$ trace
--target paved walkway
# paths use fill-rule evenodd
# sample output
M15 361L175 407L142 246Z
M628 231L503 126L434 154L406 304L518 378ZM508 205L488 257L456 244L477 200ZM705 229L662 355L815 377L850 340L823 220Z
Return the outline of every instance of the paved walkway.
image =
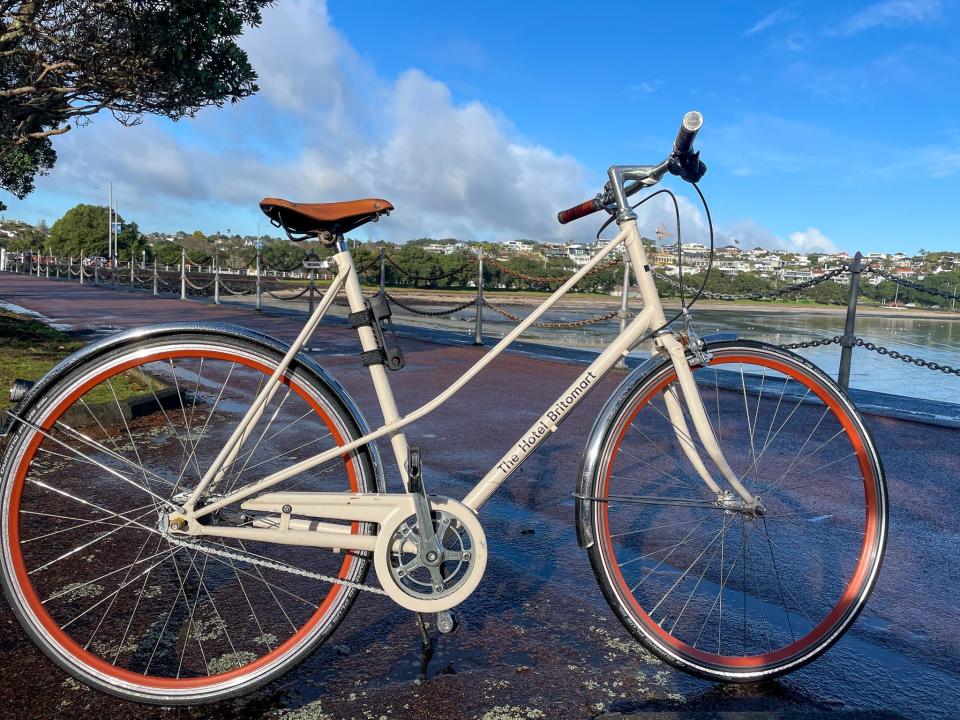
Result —
M608 610L597 589L586 556L576 547L571 499L580 453L595 412L619 379L611 377L579 409L483 510L482 517L491 544L491 558L483 584L462 610L460 633L442 638L421 682L416 629L408 614L377 598L363 598L330 642L290 674L251 696L202 710L177 712L178 717L225 717L277 715L289 710L314 718L576 718L641 712L640 717L793 717L839 709L889 711L888 717L950 717L960 705L960 632L955 621L955 579L960 576L958 430L878 417L868 419L886 464L891 500L891 529L887 558L876 592L853 630L811 667L763 686L725 687L703 682L669 669L638 650ZM444 408L412 428L411 439L423 449L431 490L459 497L529 425L549 398L555 397L580 372L576 362L507 353ZM302 322L302 316L255 313L243 308L169 299L0 273L0 297L77 329L125 328L171 320L212 320L242 324L290 340ZM0 606L0 703L15 717L111 717L133 711L128 705L77 686L39 654ZM414 408L457 378L485 349L404 338L407 369L392 375L402 411ZM324 325L313 343L317 358L346 386L374 423L379 418L350 331ZM140 717L169 717L168 712L136 709Z

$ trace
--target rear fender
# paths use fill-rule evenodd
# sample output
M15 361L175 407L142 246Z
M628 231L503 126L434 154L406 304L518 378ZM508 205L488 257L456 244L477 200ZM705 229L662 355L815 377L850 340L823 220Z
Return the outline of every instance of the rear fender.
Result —
M28 418L40 399L47 390L80 366L108 353L125 344L148 338L155 338L171 335L191 334L243 339L282 354L289 350L289 345L271 336L241 326L219 323L183 322L152 325L115 334L87 346L65 358L44 375L23 397L12 411L19 418ZM340 399L362 434L368 434L370 430L359 408L343 387L321 366L307 355L299 353L294 360L293 367L300 367L327 385ZM377 476L378 491L385 492L383 468L376 444L371 442L368 446ZM8 436L16 430L21 422L7 413L0 431L0 437Z

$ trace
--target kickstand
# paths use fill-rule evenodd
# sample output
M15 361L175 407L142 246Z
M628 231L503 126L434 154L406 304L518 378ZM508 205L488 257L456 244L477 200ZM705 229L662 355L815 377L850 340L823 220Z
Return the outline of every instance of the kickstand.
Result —
M421 663L419 676L421 680L425 680L427 675L427 671L429 664L434 652L432 641L428 632L426 624L421 613L415 613L415 617L421 634Z
M421 634L421 651L425 653L428 652L432 652L432 642L428 632L426 624L421 613L415 613L415 617Z

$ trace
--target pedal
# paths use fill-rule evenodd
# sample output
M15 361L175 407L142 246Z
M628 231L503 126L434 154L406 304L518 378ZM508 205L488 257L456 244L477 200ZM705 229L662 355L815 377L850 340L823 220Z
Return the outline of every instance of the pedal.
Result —
M459 623L454 613L450 610L445 610L437 613L436 621L438 631L445 635L455 633L459 627Z

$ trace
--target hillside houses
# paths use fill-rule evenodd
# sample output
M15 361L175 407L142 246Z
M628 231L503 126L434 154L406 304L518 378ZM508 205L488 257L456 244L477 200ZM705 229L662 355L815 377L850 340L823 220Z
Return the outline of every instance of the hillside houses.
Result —
M713 260L713 271L731 277L744 273L750 273L762 278L787 283L805 282L852 262L852 256L844 251L829 253L802 253L758 247L744 248L734 243L716 248ZM880 267L899 276L920 278L923 274L960 270L960 253L932 253L929 258L918 256L913 258L903 253L870 252L863 256L865 263ZM606 241L587 243L538 243L528 240L513 240L498 243L504 258L514 255L528 255L545 260L568 259L576 267L582 267ZM644 239L651 263L661 273L668 276L677 276L680 272L677 244L661 245L652 240ZM681 246L683 275L695 275L705 271L710 264L710 252L708 247L700 243L684 242ZM883 278L874 275L865 275L862 281L877 285ZM849 275L843 274L831 279L841 285L849 284ZM429 246L424 246L428 251L449 252L449 244L434 250Z

